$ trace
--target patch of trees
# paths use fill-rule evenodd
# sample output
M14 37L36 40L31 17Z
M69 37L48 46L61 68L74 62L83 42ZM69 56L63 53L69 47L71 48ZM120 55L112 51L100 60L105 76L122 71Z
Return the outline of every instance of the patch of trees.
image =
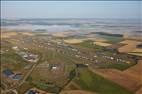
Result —
M138 47L136 48L142 48L142 44L140 44L136 46Z
M95 34L104 35L117 37L123 37L123 35L121 34L115 34L103 32L92 32Z

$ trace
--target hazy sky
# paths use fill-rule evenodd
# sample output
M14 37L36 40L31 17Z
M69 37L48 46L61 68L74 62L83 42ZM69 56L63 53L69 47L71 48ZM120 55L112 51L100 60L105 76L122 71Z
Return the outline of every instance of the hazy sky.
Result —
M2 1L1 4L1 18L139 18L142 11L142 8L139 7L142 6L142 1Z

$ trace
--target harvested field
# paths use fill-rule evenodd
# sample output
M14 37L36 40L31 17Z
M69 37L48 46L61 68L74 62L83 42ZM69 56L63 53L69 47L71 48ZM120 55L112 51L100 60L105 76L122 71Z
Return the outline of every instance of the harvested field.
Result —
M33 36L35 34L28 32L21 32L21 34L29 36Z
M90 68L93 72L98 74L106 78L107 79L108 79L114 82L127 89L130 91L134 92L138 91L136 90L139 89L141 85L140 81L134 78L133 78L129 75L128 75L125 73L121 71L114 69L94 69Z
M141 48L137 48L132 51L127 54L129 54L138 56L142 56L142 49Z
M83 42L83 39L66 39L68 40L64 40L64 42L71 44L77 44Z
M142 87L137 91L136 92L135 94L142 94Z
M82 68L78 69L79 74L77 78L73 80L84 90L96 92L100 94L132 94L134 93L121 86L117 84L112 81L105 78L101 76L96 73L94 73L89 70L87 69L89 68L84 69L86 68Z
M125 45L126 44L116 43L118 44L113 44L109 46L109 47L113 49L117 49Z
M88 38L85 40L90 40L100 42L107 42L108 40L101 38Z
M15 32L1 32L1 38L9 38L13 36L16 36L18 34Z
M142 43L142 42L134 40L126 40L119 43L126 44L138 44Z
M142 53L135 52L131 52L127 54L138 56L142 56Z
M124 71L123 73L127 75L131 76L131 78L133 78L137 80L142 84L142 60L139 60L137 64L134 66Z
M65 37L66 37L70 35L70 32L55 32L57 33L52 33L52 36L57 37L62 37L60 38Z
M125 44L126 44L126 45L119 48L118 51L121 52L127 53L132 51L135 50L137 45L142 43L142 42L133 40L126 40L119 43Z
M137 48L132 51L133 52L139 52L140 53L141 52L142 54L142 49L141 48Z
M65 90L60 93L61 94L96 94L98 93L94 93L82 90Z
M94 42L94 44L101 46L107 47L108 46L113 45L108 43L102 42Z

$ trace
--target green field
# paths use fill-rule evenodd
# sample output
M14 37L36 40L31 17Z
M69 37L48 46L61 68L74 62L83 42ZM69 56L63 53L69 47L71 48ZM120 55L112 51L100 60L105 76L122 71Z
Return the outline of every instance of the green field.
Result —
M82 88L82 89L96 92L100 94L133 94L133 93L118 85L109 80L106 79L96 74L95 74L87 69L88 68L82 68L78 69L79 74L77 78L73 80Z
M15 71L18 70L23 69L25 65L29 64L25 62L22 58L23 57L21 57L15 53L13 52L6 52L8 53L3 53L1 56L1 63L5 65L6 65L6 67L11 69Z
M115 43L119 42L123 40L123 37L119 37L106 35L101 35L97 34L97 37L100 38L106 39L109 43Z
M102 63L104 64L100 64L99 67L100 68L108 68L106 69L111 68L112 68L120 70L122 70L122 71L136 64L137 63L129 63L131 64L123 63Z
M93 47L94 49L94 46L93 41L89 40L87 40L78 44L75 45L80 46L92 49Z
M75 46L79 47L81 49L82 48L86 48L87 50L94 51L103 51L104 49L104 47L96 45L94 45L93 41L89 40L87 40L83 42L78 44L75 44Z

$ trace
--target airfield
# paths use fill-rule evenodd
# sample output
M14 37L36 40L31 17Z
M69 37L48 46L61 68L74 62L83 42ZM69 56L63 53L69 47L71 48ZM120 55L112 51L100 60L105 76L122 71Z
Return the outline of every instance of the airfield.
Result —
M141 94L142 84L142 40L138 39L130 38L115 34L95 33L90 33L82 35L70 33L71 32L65 33L65 32L50 34L52 33L34 32L23 31L21 32L2 30L1 33L1 52L0 50L1 58L1 81L2 79L1 88L1 94L29 94L29 92L40 92L40 94Z

